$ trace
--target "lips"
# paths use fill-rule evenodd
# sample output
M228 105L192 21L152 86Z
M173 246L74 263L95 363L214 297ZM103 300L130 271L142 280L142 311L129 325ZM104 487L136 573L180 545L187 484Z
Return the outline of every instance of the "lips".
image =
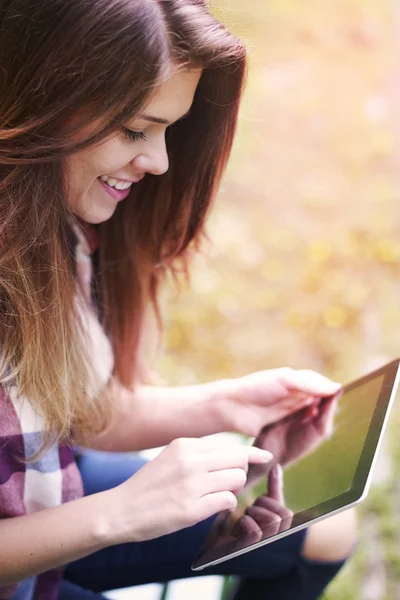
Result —
M117 190L117 189L110 186L105 182L104 182L100 179L98 179L99 183L108 194L110 196L115 200L119 202L119 201L123 200L129 195L131 188L129 188L125 190Z

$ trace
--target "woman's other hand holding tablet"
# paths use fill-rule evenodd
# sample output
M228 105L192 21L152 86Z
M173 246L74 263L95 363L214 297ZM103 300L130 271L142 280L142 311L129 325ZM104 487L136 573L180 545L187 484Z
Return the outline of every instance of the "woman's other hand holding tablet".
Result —
M314 450L317 446L332 435L334 428L334 416L336 412L337 404L341 394L339 393L329 398L325 398L289 416L280 422L267 426L263 429L258 439L258 447L270 451L274 457L274 462L278 462L283 466L287 466L303 457Z
M228 430L235 431L251 436L256 437L264 426L280 421L289 415L314 404L322 398L334 395L340 391L341 385L311 370L295 370L287 367L257 372L239 378L215 382L220 386L219 393L225 417L228 421Z
M222 440L181 438L173 441L153 460L148 463L129 479L118 486L107 491L108 498L107 537L109 544L143 541L164 535L193 525L221 511L234 509L237 504L236 493L242 489L245 483L249 463L266 463L273 458L269 452L254 447L242 446L228 446Z

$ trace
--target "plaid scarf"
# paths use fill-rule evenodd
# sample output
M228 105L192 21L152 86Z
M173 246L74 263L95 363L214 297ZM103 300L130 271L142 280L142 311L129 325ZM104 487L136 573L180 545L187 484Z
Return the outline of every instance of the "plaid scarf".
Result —
M41 447L44 422L40 414L33 410L28 398L18 394L17 390L12 386L8 388L0 387L0 518L10 518L25 515L61 504L82 497L84 493L80 474L75 461L74 449L67 445L61 444L53 447L38 460L28 464L21 463L18 458L29 458ZM102 384L106 384L112 372L114 364L111 346L99 322L93 306L91 291L92 269L91 255L100 242L95 227L71 219L71 230L73 234L73 247L76 263L77 282L83 292L84 302L80 301L80 307L90 334L90 341L93 345L93 362L102 375ZM14 585L0 587L0 600L57 600L63 569L59 568L37 575ZM6 546L6 539L1 543Z

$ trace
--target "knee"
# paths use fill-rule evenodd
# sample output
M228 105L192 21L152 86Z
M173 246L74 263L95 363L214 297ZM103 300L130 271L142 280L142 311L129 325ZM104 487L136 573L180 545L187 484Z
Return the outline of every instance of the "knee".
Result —
M302 551L302 557L310 560L336 562L344 560L349 557L355 546L357 537L357 521L355 509L350 509L346 511L338 514L313 525L308 529Z

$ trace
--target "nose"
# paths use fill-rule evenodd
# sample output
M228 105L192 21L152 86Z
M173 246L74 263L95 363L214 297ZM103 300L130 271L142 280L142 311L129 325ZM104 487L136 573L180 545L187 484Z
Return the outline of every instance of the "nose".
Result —
M134 159L134 165L138 170L155 175L161 175L168 171L169 165L169 160L166 145L165 138L163 137L151 145L147 145L146 149Z

